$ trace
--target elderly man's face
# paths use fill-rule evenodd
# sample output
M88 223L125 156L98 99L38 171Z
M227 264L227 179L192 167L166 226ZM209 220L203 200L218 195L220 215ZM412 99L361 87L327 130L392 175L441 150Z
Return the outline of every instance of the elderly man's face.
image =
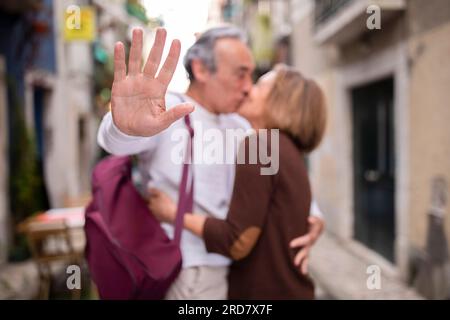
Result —
M255 68L252 56L248 47L242 42L236 39L230 38L224 38L217 41L215 45L215 49L216 71L208 75L208 79L205 83L205 94L208 95L208 99L214 111L218 113L227 113L236 112L248 95L252 87L252 74Z

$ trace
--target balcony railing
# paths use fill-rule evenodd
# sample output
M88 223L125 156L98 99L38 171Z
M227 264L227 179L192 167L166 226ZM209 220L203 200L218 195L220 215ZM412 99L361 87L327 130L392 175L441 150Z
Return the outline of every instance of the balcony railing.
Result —
M372 5L378 6L382 13L380 22L384 25L386 22L395 17L406 8L406 0L315 0L315 7L314 12L315 16L314 23L314 37L318 44L333 44L342 45L350 42L354 40L362 34L368 31L367 24L368 13L367 8Z
M324 23L332 17L339 11L349 4L355 0L315 0L315 8L314 12L315 16L315 27L319 26L319 25Z

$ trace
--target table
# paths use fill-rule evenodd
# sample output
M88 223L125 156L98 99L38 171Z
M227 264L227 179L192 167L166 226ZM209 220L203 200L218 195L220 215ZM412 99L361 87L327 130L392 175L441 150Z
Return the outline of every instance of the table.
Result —
M84 207L73 207L71 208L64 208L52 209L31 217L27 219L19 225L18 230L26 235L27 241L33 258L37 264L40 278L40 283L39 298L48 300L52 276L51 268L52 264L59 262L81 266L83 261L85 241L84 234ZM71 290L72 295L72 299L80 299L81 290Z

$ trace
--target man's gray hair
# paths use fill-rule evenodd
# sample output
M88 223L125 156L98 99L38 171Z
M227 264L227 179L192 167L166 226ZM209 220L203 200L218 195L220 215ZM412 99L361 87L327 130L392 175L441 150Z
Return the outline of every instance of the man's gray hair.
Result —
M216 72L216 65L214 47L217 40L224 38L235 38L247 44L247 37L241 29L233 26L222 26L218 27L212 28L203 33L188 50L184 58L184 65L190 80L194 82L195 78L192 69L192 61L196 59L200 60L210 72Z

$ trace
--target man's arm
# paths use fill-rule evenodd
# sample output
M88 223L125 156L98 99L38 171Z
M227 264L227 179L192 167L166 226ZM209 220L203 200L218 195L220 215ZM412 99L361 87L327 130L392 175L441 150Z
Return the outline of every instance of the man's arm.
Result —
M130 136L120 131L116 126L113 121L111 112L108 112L103 118L97 133L97 143L106 151L115 155L131 155L140 153L144 151L152 150L157 144L158 136L148 137Z

